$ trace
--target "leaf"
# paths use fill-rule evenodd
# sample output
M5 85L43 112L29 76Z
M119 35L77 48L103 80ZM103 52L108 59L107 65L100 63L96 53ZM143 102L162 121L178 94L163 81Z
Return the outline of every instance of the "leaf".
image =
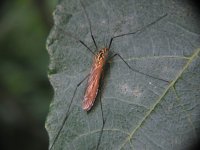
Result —
M78 88L69 111L69 106L75 89L78 83L89 73L93 55L78 41L73 38L77 37L85 43L93 50L96 50L90 34L88 21L85 15L83 8L78 0L64 0L59 3L54 13L54 19L55 25L50 34L47 41L47 47L50 57L49 74L49 78L54 89L54 99L51 104L49 113L46 123L46 128L49 134L50 142L51 147L66 115L69 115L57 139L52 148L57 150L64 149L95 149L99 143L99 149L132 149L136 150L147 149L157 150L158 149L166 149L175 150L187 148L199 137L200 93L200 73L199 24L199 14L195 11L194 6L187 2L172 1L166 0L162 1L150 0L152 1L130 0L123 1L119 0L84 0L83 4L90 20L91 20L92 30L99 49L104 48L109 43L109 39L113 36L134 31L152 22L167 13L169 15L139 34L126 36L114 39L111 48L111 50L120 54L127 62L131 67L156 78L150 77L130 70L123 61L117 57L110 61L108 66L108 70L104 76L102 88L90 112L84 112L81 107L86 83L85 80ZM104 127L103 124L99 95L102 97L102 106L105 123ZM102 126L103 130L101 138L100 137ZM163 79L170 83L159 80Z

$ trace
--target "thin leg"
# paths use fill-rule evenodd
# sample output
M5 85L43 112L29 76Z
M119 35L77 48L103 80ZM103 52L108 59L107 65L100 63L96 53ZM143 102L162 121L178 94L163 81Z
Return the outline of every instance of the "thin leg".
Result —
M137 72L143 75L156 79L169 83L170 82L164 79L157 78L152 76L139 71L139 70L134 69L131 67L130 66L122 57L122 56L117 53L115 54L108 59L108 61L112 59L116 56L118 56L129 68L130 69L133 71Z
M57 29L61 31L65 34L74 39L77 41L79 41L83 46L87 48L87 50L89 50L94 56L95 54L83 41L79 39L75 36L70 33L65 31L61 28L57 26L56 27Z
M101 83L99 90L99 95L101 107L101 114L103 123L99 137L98 142L96 148L96 150L98 150L101 140L102 134L103 134L103 130L105 123L106 119L105 121L104 117L102 103L101 96L102 92L101 94L102 90L101 89L102 85ZM101 81L103 81L102 78Z
M62 129L63 129L64 125L66 122L69 116L69 112L72 104L73 102L74 97L78 88L85 80L86 79L88 78L89 74L84 78L82 79L84 80L80 80L82 81L78 83L75 89L71 100L69 105L68 110L66 114L67 114L64 119L58 132L54 139L54 140L49 150L51 150L53 147L59 136Z
M86 10L82 2L81 1L81 0L80 1L80 3L85 13L85 15L88 21L90 33L93 41L96 48L97 51L98 49L98 48L94 37L92 31L91 22L88 15Z
M79 42L83 45L94 55L96 54L82 41L80 39Z
M140 33L144 31L146 31L144 30L153 25L167 16L167 14L164 15L160 17L154 21L140 28L133 32L122 34L112 37L110 40L108 49L110 49L112 42L115 38L121 37L127 35L132 35L140 32Z

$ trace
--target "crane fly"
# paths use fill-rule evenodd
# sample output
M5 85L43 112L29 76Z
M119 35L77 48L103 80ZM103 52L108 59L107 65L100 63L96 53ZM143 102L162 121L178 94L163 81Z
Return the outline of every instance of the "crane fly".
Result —
M85 93L82 105L83 110L88 111L90 110L93 105L96 98L98 92L99 84L101 76L103 69L104 66L108 57L109 48L103 48L98 52L94 58L90 73L88 80L87 87L85 91Z
M86 111L87 111L91 110L96 98L100 87L100 83L105 65L107 64L109 60L113 59L116 55L117 56L125 63L127 67L133 71L137 72L146 76L166 82L170 82L169 81L162 79L157 78L153 76L146 74L138 70L132 68L123 58L120 54L116 53L110 56L110 50L112 43L114 39L128 35L132 35L134 34L143 32L144 30L153 25L167 16L167 14L164 14L152 22L140 28L133 32L126 33L111 37L109 42L109 46L101 49L96 53L89 48L84 42L71 34L58 27L58 30L62 30L67 35L74 39L78 41L91 52L94 56L93 61L90 72L85 78L78 83L74 91L72 98L68 107L67 114L64 119L52 143L52 144L49 149L51 150L53 147L59 136L62 129L63 129L64 125L67 120L72 103L76 93L78 87L88 78L87 86L86 87L84 97L82 103L82 109ZM89 25L89 29L91 37L96 48L97 51L99 49L98 48L94 37L92 32L91 23L85 8L81 1L80 2L80 3L83 9ZM103 115L102 106L102 102L101 105L101 113L103 121L103 125L101 131L98 143L96 148L97 150L100 142L103 129L105 122ZM100 101L101 103L101 98Z

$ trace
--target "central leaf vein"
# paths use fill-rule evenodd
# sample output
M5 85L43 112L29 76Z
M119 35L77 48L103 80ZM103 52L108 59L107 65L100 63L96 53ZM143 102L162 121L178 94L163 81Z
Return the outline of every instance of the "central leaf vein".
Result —
M187 69L194 59L194 58L198 56L198 54L200 51L200 49L196 49L198 50L192 55L188 61L184 66L182 70L180 70L180 71L177 75L176 77L169 85L165 90L163 93L158 99L155 103L149 110L143 118L139 121L138 125L134 128L129 136L127 136L127 137L120 147L119 149L122 149L127 142L131 140L132 137L133 139L133 136L145 121L147 118L152 112L165 96L172 87L174 87L175 84L182 75L186 69Z

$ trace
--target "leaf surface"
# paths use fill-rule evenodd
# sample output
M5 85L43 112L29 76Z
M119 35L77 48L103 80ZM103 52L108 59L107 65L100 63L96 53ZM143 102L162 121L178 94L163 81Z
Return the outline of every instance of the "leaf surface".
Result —
M117 35L134 31L154 21L164 14L168 14L167 16L152 26L137 34L122 37L114 39L111 47L111 51L119 53L131 67L156 78L153 78L130 70L122 60L116 57L108 63L99 94L91 111L87 113L82 110L81 106L84 95L86 80L78 87L72 104L69 111L70 102L77 85L89 73L92 62L93 56L77 39L81 40L89 46L92 50L96 50L90 34L89 24L83 9L78 0L63 0L58 4L54 14L54 21L55 25L50 34L47 40L47 47L50 57L49 74L49 78L54 89L54 96L46 122L46 128L49 134L50 142L51 146L59 130L66 115L69 115L52 149L60 150L77 149L95 149L99 142L99 149L133 149L137 150L146 149L150 149L154 150L161 149L181 150L190 146L192 142L198 139L199 134L200 114L200 70L199 27L200 21L199 16L193 5L185 1L181 2L177 1L167 0L160 1L154 0L147 1L139 0L103 0L99 1L95 0L84 0L83 4L91 22L91 28L99 49L108 46L110 38ZM101 95L102 105L105 122L101 138L99 139L103 123L99 95ZM163 79L170 82L165 82L158 79Z

